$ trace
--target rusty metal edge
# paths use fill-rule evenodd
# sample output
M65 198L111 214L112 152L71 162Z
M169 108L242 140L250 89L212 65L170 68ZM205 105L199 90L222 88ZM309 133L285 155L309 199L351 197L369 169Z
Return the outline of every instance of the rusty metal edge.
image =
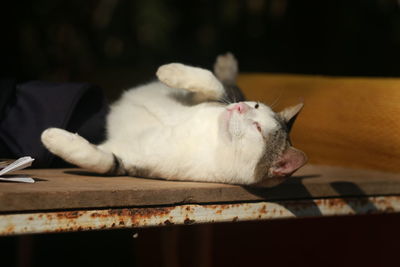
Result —
M281 219L291 218L367 214L392 213L400 212L400 196L379 196L377 197L349 198L333 198L291 201L220 204L204 205L196 204L161 207L150 207L89 210L63 211L0 215L0 235L9 235L64 232L109 229L150 227L161 226L240 221Z

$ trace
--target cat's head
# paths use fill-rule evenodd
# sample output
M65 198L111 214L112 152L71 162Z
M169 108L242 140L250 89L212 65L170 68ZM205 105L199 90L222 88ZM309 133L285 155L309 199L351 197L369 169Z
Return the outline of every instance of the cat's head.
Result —
M241 102L228 105L223 113L221 117L221 133L233 149L235 158L247 165L254 165L253 181L259 181L271 177L282 177L289 176L306 163L307 159L306 155L301 151L292 147L289 136L289 133L296 118L303 106L302 104L287 108L280 112L276 113L267 106L258 102Z

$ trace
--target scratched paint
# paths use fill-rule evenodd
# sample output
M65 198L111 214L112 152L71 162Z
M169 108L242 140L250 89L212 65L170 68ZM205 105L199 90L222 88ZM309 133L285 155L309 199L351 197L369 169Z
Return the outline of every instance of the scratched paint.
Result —
M0 235L9 235L33 233L44 233L78 231L120 228L134 228L179 225L185 225L205 223L282 219L305 217L312 217L346 215L390 213L400 212L400 196L384 196L380 197L356 198L333 198L291 201L242 203L202 205L195 204L160 207L141 207L110 209L66 211L14 214L0 214Z

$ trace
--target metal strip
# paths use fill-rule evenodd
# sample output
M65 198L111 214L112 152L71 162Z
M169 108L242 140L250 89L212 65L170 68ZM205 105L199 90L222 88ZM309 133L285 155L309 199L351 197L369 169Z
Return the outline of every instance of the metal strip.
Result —
M245 203L200 205L194 204L163 207L144 207L90 210L45 212L16 214L6 214L0 215L0 235L9 235L35 233L46 233L91 230L121 228L133 228L206 223L280 219L304 217L316 217L329 216L400 212L400 196L382 196L378 197L352 198L336 198L290 201Z

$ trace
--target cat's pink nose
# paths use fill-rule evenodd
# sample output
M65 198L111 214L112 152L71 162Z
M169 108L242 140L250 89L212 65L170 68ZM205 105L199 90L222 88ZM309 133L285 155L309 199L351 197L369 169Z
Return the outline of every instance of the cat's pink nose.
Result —
M240 102L236 104L229 109L230 110L235 110L239 112L241 114L246 113L249 109L251 107L246 104L242 102Z

